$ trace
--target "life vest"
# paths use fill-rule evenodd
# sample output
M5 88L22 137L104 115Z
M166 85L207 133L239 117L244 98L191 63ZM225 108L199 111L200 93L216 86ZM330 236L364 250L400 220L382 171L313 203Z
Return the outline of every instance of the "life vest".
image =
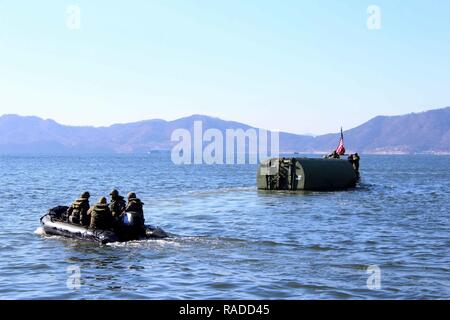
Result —
M139 227L143 227L145 222L143 211L143 207L144 203L141 202L140 199L134 198L133 199L129 199L129 201L125 210L126 214L125 216L124 214L124 223L129 225L132 226Z
M109 206L110 209L113 216L117 216L124 212L126 208L126 202L125 202L123 197L120 196L113 200L112 200Z
M71 216L72 216L79 219L81 214L86 213L89 207L89 204L87 199L78 199L74 201L72 205L72 209Z
M91 212L90 226L89 227L93 229L107 229L111 227L112 218L110 209L109 208L107 204L95 204Z

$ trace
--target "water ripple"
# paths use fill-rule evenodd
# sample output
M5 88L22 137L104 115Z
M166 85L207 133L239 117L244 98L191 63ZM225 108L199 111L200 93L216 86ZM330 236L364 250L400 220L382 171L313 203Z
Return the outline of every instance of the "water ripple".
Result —
M256 166L175 166L170 161L170 154L156 153L149 156L20 156L0 156L0 167L3 177L0 181L1 198L8 200L0 202L0 298L11 299L230 299L450 299L450 263L449 249L450 182L449 157L417 156L364 156L361 163L362 180L358 187L347 192L258 192L255 187ZM45 235L39 227L39 219L47 209L59 204L69 204L82 190L89 190L95 199L108 193L113 186L124 192L135 190L145 203L146 220L171 232L172 238L104 245ZM381 288L373 291L367 287L369 266L378 266L381 271ZM80 273L80 288L70 286L74 270Z

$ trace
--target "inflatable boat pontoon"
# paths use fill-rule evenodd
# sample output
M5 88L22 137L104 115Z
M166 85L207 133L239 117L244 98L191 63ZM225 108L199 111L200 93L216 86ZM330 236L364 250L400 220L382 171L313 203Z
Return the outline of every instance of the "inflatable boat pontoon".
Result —
M64 206L59 206L49 210L47 214L40 218L41 223L46 234L63 236L78 239L98 242L104 244L113 242L124 241L150 239L159 239L168 237L168 234L163 230L161 228L148 225L145 226L145 234L138 234L131 232L125 228L120 228L120 231L111 229L109 230L96 230L64 221L63 214L67 211L68 207Z

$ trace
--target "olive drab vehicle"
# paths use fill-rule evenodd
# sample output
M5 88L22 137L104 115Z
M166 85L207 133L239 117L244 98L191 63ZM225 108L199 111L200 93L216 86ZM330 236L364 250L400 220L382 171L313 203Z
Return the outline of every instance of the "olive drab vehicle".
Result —
M275 190L296 190L298 184L295 178L296 168L296 158L287 159L283 158L279 159L274 158L262 163L258 171L258 189Z
M350 162L346 160L325 158L326 159L316 158L272 158L264 161L259 165L257 176L257 185L259 190L288 190L292 191L301 190L337 190L355 187L358 180L358 175Z

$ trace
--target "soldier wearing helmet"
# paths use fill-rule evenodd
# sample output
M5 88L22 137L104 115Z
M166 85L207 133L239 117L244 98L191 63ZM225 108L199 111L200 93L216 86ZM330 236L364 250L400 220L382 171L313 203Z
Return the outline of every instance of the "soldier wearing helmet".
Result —
M131 192L127 194L128 202L125 211L127 215L127 217L130 217L129 221L132 228L137 232L141 232L143 231L145 227L144 225L145 221L144 217L143 208L144 203L142 203L140 199L137 198L135 192Z
M87 214L90 206L89 204L89 200L90 196L89 192L83 192L78 199L76 199L68 209L67 214L70 223L86 225L89 223Z
M94 229L108 229L112 227L112 215L107 203L107 199L105 197L101 197L97 203L89 210L88 215L90 215L90 223L89 228Z
M118 190L115 189L110 192L111 200L109 206L109 208L111 212L114 219L118 219L122 214L125 210L126 206L126 201L125 203L124 197L120 196Z
M359 169L360 155L359 157L358 153L354 153L356 154L351 154L348 158L348 160L352 165L354 169L356 174L359 176Z

